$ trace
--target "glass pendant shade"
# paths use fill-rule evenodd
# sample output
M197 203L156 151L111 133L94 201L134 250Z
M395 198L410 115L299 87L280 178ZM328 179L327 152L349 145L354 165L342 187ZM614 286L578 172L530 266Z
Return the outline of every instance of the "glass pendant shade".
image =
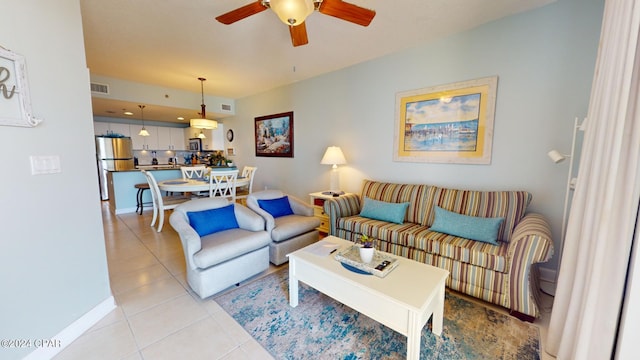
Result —
M138 134L140 136L146 137L151 135L150 134L146 129L144 125L144 116L143 112L145 107L147 106L143 105L138 105L138 106L141 110L141 114L142 128Z
M199 119L191 119L190 122L190 126L194 128L203 129L217 129L218 125L217 122L218 121L201 118Z
M288 25L295 26L303 23L308 16L314 11L314 4L313 0L270 0L270 8L275 12L282 22Z

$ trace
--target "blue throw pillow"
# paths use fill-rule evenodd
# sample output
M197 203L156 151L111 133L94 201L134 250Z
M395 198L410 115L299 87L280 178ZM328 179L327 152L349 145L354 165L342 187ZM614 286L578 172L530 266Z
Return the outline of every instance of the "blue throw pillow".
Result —
M460 214L448 211L435 205L435 220L430 230L474 240L498 245L497 237L499 229L505 218L492 218L474 217Z
M187 212L187 216L190 224L201 237L204 236L221 231L230 229L239 228L234 211L234 204L229 204L229 205L219 208L195 212Z
M410 202L398 203L393 203L380 201L364 197L364 201L360 216L378 220L391 222L401 224L403 223L409 203Z
M257 199L259 207L267 212L275 218L283 216L290 215L294 214L291 208L289 201L288 196L284 196L280 198L270 199L263 199L265 200Z

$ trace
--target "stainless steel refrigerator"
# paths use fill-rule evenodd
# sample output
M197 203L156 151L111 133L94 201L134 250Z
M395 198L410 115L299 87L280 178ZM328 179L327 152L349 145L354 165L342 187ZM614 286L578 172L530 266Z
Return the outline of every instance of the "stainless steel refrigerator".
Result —
M107 175L109 171L116 171L131 170L135 168L134 163L131 137L96 137L96 149L100 192L102 200L109 200L109 193L107 179Z

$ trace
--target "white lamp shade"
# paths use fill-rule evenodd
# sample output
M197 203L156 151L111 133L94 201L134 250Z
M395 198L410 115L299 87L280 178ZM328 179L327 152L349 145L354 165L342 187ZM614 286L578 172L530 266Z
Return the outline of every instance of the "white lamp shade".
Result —
M217 121L213 120L205 119L191 119L190 122L190 126L194 128L205 129L217 129L218 125Z
M314 11L314 5L313 0L270 0L270 7L284 24L295 26L303 23L307 17Z
M346 164L346 160L343 153L339 147L335 146L331 146L327 148L327 149L321 161L321 164L328 165L335 165Z
M145 129L147 128L142 127L142 128L138 134L140 136L147 137L145 136L150 136L150 133Z

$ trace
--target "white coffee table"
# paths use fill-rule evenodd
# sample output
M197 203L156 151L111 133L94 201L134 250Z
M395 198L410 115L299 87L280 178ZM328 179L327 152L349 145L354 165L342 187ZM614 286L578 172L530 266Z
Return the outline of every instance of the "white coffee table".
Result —
M445 281L450 273L445 270L404 258L399 257L400 264L383 279L376 276L359 274L346 269L334 257L335 253L321 256L309 251L313 244L289 254L289 281L290 305L295 308L298 304L298 281L301 281L323 293L398 332L407 336L407 359L419 359L421 331L423 327L432 315L432 332L438 336L442 333L445 289ZM353 243L330 235L322 240L340 245L339 251L353 245Z

